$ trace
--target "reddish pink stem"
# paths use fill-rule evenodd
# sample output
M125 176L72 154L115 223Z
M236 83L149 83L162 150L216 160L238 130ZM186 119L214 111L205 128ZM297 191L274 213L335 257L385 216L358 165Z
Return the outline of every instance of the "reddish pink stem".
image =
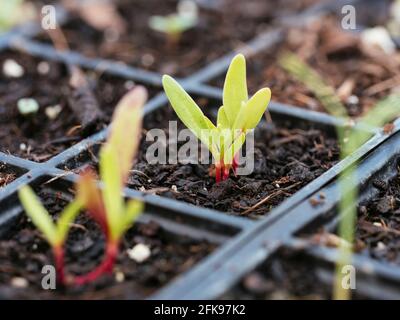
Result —
M218 163L217 165L216 163L215 170L216 183L220 183L221 181L221 169L222 169L220 164Z
M56 275L58 283L65 285L65 280L64 261L64 254L63 247L61 246L57 246L53 248L53 253L55 261Z
M109 242L106 248L105 257L101 264L94 270L84 275L75 277L74 282L75 285L83 285L92 282L101 276L106 273L112 273L113 269L119 250L119 244L116 242Z
M224 166L223 171L223 178L222 180L224 181L228 179L229 178L229 174L230 168L226 166Z

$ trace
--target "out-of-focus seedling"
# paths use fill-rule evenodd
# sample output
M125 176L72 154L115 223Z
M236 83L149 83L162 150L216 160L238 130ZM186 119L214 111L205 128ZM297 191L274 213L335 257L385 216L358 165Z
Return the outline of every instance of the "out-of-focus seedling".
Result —
M105 259L96 269L85 275L75 278L75 283L81 285L94 280L103 274L112 272L119 249L121 238L134 221L143 212L143 204L135 200L129 200L126 204L122 193L139 145L142 119L142 108L148 98L146 88L138 86L125 96L119 103L114 113L110 135L100 151L100 176L103 186L101 191L97 188L95 176L91 171L86 171L81 177L77 184L78 197L93 218L100 226L105 235L106 241Z
M38 229L40 229L53 249L59 283L81 285L93 281L103 274L112 272L119 249L120 240L124 234L143 210L143 203L132 199L126 203L123 196L123 189L137 151L140 139L142 116L142 108L148 98L146 88L138 86L123 97L116 108L112 121L110 135L100 151L100 176L104 188L99 189L93 172L88 170L83 173L77 183L77 198L69 204L61 215L59 221L55 225L45 209L37 199L29 187L20 188L19 195L26 212ZM64 243L71 223L83 207L87 210L91 216L99 225L104 233L106 241L105 257L99 266L87 274L75 277L66 277L64 273Z
M351 298L351 294L350 290L343 287L343 277L346 276L342 272L344 266L351 264L353 247L349 244L354 244L354 236L355 222L357 215L357 197L358 197L356 164L352 164L347 167L339 176L338 182L341 194L339 206L340 221L338 228L339 235L342 240L339 249L339 256L336 266L336 274L333 293L333 298L342 300ZM280 59L281 66L299 81L306 85L309 90L314 93L317 98L330 114L342 118L349 124L355 123L348 115L345 107L335 93L334 89L326 84L322 78L311 68L298 57L290 53L285 53ZM389 121L391 121L400 114L400 95L394 94L380 101L370 110L356 121L366 126L375 127L381 127ZM367 131L355 130L347 130L341 126L337 126L336 129L340 147L340 157L343 159L355 152L364 142L370 138L372 134Z
M28 21L34 18L36 14L32 4L27 2L23 0L0 0L0 32L6 32L19 23Z
M195 27L198 23L198 8L196 3L192 0L180 0L177 7L177 12L166 16L154 16L150 17L149 22L149 26L154 30L163 33L167 35L168 43L172 45L176 45L180 40L183 33L188 30Z
M79 213L83 205L77 200L72 201L63 211L60 215L60 217L56 223L54 223L50 215L37 198L32 189L28 186L24 186L19 191L19 197L27 215L31 218L32 221L41 232L52 248L55 261L55 265L57 274L57 278L60 283L65 283L64 256L64 245L70 225Z
M267 108L271 97L271 92L269 88L260 89L254 96L249 99L248 95L246 79L246 63L244 55L238 54L233 59L228 70L225 81L223 92L223 105L219 109L217 119L217 125L215 125L204 115L202 111L194 101L176 81L168 75L164 75L163 80L163 86L171 105L182 122L208 147L215 161L215 166L216 170L215 174L217 183L228 178L231 167L235 173L237 166L237 154L244 143L249 130L253 130L258 124Z

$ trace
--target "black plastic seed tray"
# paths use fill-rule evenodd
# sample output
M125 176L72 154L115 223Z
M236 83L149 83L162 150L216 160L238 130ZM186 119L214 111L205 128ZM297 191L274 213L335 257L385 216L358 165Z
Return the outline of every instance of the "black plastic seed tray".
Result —
M310 228L315 232L322 226L326 225L326 230L333 230L337 224L337 217L335 209L341 196L336 181L332 181L289 210L281 210L284 205L274 211L280 218L268 217L263 221L238 237L228 245L219 251L219 258L212 261L206 266L197 270L197 277L205 277L205 270L212 268L213 272L209 277L182 297L189 299L203 299L216 298L222 296L245 275L261 263L266 260L266 264L275 252L283 247L288 246L295 250L302 250L312 257L322 260L326 263L336 262L337 250L316 245L305 239L299 237ZM397 133L389 138L379 133L365 145L358 150L358 154L354 154L338 166L342 168L358 158L362 160L357 169L358 181L361 191L360 200L365 201L378 191L372 186L373 180L379 177L386 181L396 175L400 145L400 135ZM360 296L372 298L399 297L400 291L397 284L400 271L398 267L387 263L378 262L364 255L355 254L352 263L360 277L367 277L369 285L360 287ZM317 206L309 199L318 198L320 194L324 194L324 201ZM177 285L174 294L178 296L183 295L181 288ZM168 298L171 291L160 294L157 298ZM196 278L193 271L190 278L183 280L181 284ZM371 152L371 145L380 145ZM399 129L399 120L395 127Z
M348 166L359 160L360 183L366 198L371 192L370 180L374 176L400 153L399 133L400 123L396 122L393 132L388 135L375 128L358 125L354 129L370 132L373 137L351 156L340 162L290 197L258 222L191 205L175 200L144 193L128 188L124 191L127 197L141 199L147 207L140 223L153 221L172 234L208 241L218 246L212 253L151 297L170 299L205 299L222 297L249 272L257 267L264 261L268 262L276 252L284 248L301 251L310 258L322 265L318 278L329 283L331 274L325 266L330 265L335 261L336 250L310 244L310 240L300 238L301 232L309 225L327 226L333 230L337 222L334 218L336 205L340 196L334 178ZM16 173L16 178L0 189L0 235L10 231L23 213L17 197L17 191L21 186L29 184L37 188L44 188L51 193L64 195L67 199L77 175L63 169L74 169L89 160L88 150L101 144L107 133L106 129L81 141L45 162L37 163L0 152L0 164ZM100 71L121 78L136 81L159 91L145 106L146 116L169 106L161 87L161 75L104 59L90 59L76 52L60 53L50 46L30 40L40 32L39 27L24 26L0 37L0 50L21 50L33 56L62 63L74 63L86 69ZM400 274L394 266L377 262L365 256L355 255L354 264L360 272L360 295L368 297L398 297L397 284ZM273 102L269 108L272 117L276 122L289 120L295 123L305 123L319 128L334 136L334 126L349 126L344 121L327 115ZM225 71L234 53L230 53L181 81L188 92L197 97L217 100L221 98L221 90L205 84ZM238 50L249 56L270 48L281 38L285 25L277 23L275 27L260 35ZM328 5L318 5L293 18L298 21L310 16L330 10L338 5L334 0ZM326 195L325 202L316 208L308 201L321 192ZM60 9L61 23L68 19Z

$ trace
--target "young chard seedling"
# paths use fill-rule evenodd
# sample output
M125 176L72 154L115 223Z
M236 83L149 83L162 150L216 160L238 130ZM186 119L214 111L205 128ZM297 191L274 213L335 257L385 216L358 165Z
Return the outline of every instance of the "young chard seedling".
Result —
M196 3L192 0L183 0L178 3L177 13L172 14L165 16L154 16L150 17L149 22L149 26L154 30L163 33L167 35L168 42L171 46L175 45L179 42L182 35L182 33L196 26L198 22L198 9Z
M180 119L193 133L204 144L208 147L215 161L215 169L216 183L228 179L231 167L236 174L238 153L245 141L247 133L255 128L260 121L269 103L271 96L271 92L269 88L264 88L256 92L249 100L248 95L246 79L246 63L244 55L238 54L233 59L229 67L226 77L223 90L223 105L218 109L217 125L215 125L204 115L202 111L194 101L176 81L171 77L167 75L163 75L163 86L171 105Z
M134 221L143 210L143 204L135 200L129 200L126 204L122 194L125 183L130 171L139 145L142 119L142 107L147 99L147 91L142 87L137 87L128 95L121 100L114 114L111 131L107 141L100 150L100 176L103 186L101 191L97 188L94 173L87 171L83 174L78 182L78 197L93 218L100 226L106 238L106 247L104 260L96 269L86 275L75 278L75 283L81 285L94 280L105 273L111 273L118 253L121 238Z
M77 197L69 204L61 215L59 221L55 224L47 211L37 199L30 187L26 186L20 189L19 194L22 204L27 214L35 225L43 233L53 250L59 283L81 285L93 281L103 274L112 272L113 266L119 250L120 239L143 210L143 204L135 200L129 200L126 204L123 195L123 189L138 148L141 129L142 113L142 107L147 99L147 91L142 87L138 86L123 97L115 110L111 126L111 131L107 140L100 150L100 175L103 185L101 192L97 186L94 173L88 170L83 173L77 183ZM66 277L64 271L64 243L71 223L83 207L87 210L91 216L99 225L105 236L106 241L105 256L102 263L92 271L85 275L74 277Z

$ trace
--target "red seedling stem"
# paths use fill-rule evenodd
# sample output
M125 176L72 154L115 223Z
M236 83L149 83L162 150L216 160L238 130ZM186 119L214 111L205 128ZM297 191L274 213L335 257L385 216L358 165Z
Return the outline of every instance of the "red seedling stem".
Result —
M219 183L228 179L230 174L230 170L231 166L229 165L225 165L222 159L220 162L215 165L215 171L216 183ZM236 175L236 171L238 166L238 155L237 153L234 157L232 164L232 169L235 175Z
M55 265L57 278L58 283L63 284L65 284L65 279L64 260L64 251L62 246L56 246L54 247L53 248L53 253L55 261Z
M78 285L78 286L87 284L94 281L98 278L105 274L111 274L119 251L119 242L108 242L107 244L104 258L101 264L97 268L90 272L84 275L75 277L73 284Z

